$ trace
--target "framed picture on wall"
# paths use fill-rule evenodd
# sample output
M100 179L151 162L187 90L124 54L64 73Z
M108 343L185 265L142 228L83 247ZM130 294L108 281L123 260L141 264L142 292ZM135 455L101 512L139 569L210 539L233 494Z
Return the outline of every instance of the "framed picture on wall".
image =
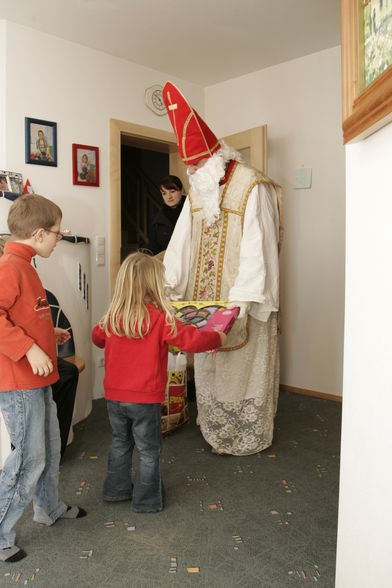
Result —
M341 0L342 74L342 95L343 127L344 143L360 140L377 130L392 120L392 3L379 0Z
M21 173L15 172L4 171L0 170L0 191L6 191L14 193L19 195L23 194L24 186L23 181L23 177Z
M73 168L73 184L75 185L99 187L99 147L77 144L72 144Z
M25 117L25 162L32 164L50 166L57 166L57 123L44 120Z

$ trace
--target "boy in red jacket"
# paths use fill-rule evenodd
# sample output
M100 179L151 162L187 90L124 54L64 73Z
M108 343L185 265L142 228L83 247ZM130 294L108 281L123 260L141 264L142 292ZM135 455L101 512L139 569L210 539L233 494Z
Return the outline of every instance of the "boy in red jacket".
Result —
M10 436L12 450L5 463L0 478L0 561L15 562L25 557L26 553L15 545L15 533L13 528L28 504L33 498L35 522L51 526L58 518L70 519L85 516L86 512L75 506L68 506L58 499L58 480L60 453L60 437L55 404L52 398L51 384L58 380L56 357L56 343L64 343L70 335L62 329L54 330L50 310L43 287L37 273L31 264L32 257L37 255L48 259L61 237L60 226L62 215L61 209L54 203L39 195L20 196L10 208L7 222L14 241L6 243L0 262L0 408Z

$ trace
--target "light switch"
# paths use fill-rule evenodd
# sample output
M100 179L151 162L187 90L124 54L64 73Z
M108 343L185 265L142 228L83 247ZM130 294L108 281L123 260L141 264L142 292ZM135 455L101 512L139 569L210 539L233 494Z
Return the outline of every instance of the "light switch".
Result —
M96 235L95 238L95 260L96 266L104 266L105 264L105 237L103 236Z
M301 167L295 170L294 175L294 189L307 189L311 188L312 182L312 168Z

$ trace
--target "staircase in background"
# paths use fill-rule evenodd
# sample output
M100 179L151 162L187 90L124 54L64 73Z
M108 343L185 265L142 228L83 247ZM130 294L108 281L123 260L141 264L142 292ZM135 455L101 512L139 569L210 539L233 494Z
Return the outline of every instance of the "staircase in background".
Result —
M121 261L123 261L128 254L142 248L148 248L148 231L151 220L161 206L162 200L160 192L158 188L155 184L140 168L135 167L131 167L122 171L121 218L121 228L122 232L121 247Z

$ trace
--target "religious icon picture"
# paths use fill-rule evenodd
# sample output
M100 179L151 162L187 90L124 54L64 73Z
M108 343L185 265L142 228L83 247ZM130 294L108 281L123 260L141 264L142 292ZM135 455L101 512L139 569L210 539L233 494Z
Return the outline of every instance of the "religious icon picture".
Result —
M78 144L72 144L73 164L73 185L91 186L98 187L99 185L99 148L96 147Z
M25 162L32 164L50 166L57 166L57 123L43 120L25 117Z

